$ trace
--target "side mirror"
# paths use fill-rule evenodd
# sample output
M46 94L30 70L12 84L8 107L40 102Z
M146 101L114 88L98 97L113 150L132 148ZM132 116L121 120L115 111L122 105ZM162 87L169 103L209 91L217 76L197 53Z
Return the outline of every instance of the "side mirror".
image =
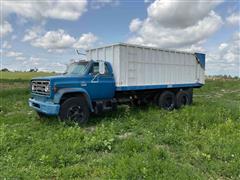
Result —
M102 74L100 75L105 74L105 63L101 61L99 63L99 74Z

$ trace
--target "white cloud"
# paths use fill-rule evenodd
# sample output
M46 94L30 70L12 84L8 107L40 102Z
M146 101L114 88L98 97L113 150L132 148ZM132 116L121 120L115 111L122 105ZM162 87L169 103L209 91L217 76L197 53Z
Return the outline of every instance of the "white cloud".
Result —
M0 25L1 26L0 31L0 37L2 37L12 32L13 30L11 24L7 21L3 21Z
M142 21L138 18L134 19L133 19L130 24L129 27L130 31L133 32L137 31L140 27L142 25Z
M74 48L81 49L81 48L83 49L87 49L94 45L94 44L97 40L98 39L95 35L91 33L86 33L88 34L82 34L82 35L78 40L73 46Z
M34 56L29 57L31 58L24 59L26 60L21 63L21 69L30 70L28 69L37 68L38 70L39 71L43 71L48 72L53 71L58 72L62 72L66 69L66 65L62 63L58 62L53 62L48 59L36 57Z
M86 49L94 45L98 38L93 34L89 32L90 33L83 34L77 39L74 37L70 35L62 29L59 29L55 31L49 31L45 32L41 27L34 27L31 29L26 30L26 33L22 40L22 41L26 42L30 42L32 46L41 48L46 49L51 52L52 51L59 52L63 52L63 50L71 48L79 48Z
M8 41L4 41L2 45L2 48L6 49L10 49L12 47L10 43Z
M46 15L43 16L49 17L55 19L75 20L77 20L86 10L87 2L86 0L82 0L80 1L60 1L57 3L53 4L53 9L48 9L48 11L46 11Z
M202 19L209 14L209 13L214 7L220 3L220 1L204 1L200 0L190 1L177 1L161 0L157 0L151 4L148 8L148 16L156 22L157 23L162 25L160 26L168 27L172 27L183 28L195 25L198 21Z
M221 43L219 47L218 46L219 50L223 51L221 50L223 50L229 46L227 43Z
M60 68L65 69L66 68L66 64L61 63L57 62L58 63L52 63L51 66Z
M23 53L21 52L11 51L7 51L3 54L7 57L19 57L23 55Z
M53 68L51 67L54 67L54 71L58 73L63 73L65 71L66 67L66 65L62 63L56 62L58 63L52 62L48 63L44 63L44 64L42 63L38 65L37 66L39 71L48 72L53 71Z
M22 52L12 51L3 51L3 54L5 57L14 58L17 60L25 60L26 58L23 54Z
M22 56L18 56L20 57L16 57L15 59L21 61L26 59L26 57Z
M208 74L223 74L235 76L240 76L240 49L239 45L240 43L240 39L239 32L234 34L234 35L229 41L221 43L215 52L211 52L207 53L207 66L206 66Z
M43 28L40 26L36 26L38 27L32 27L31 29L27 29L26 32L26 33L23 38L22 41L24 42L31 41L37 38L40 34L44 32Z
M75 40L75 38L66 33L64 30L60 29L56 31L50 31L46 32L43 36L32 39L31 43L33 46L42 48L47 49L50 51L55 50L61 50L66 49L70 47L74 44Z
M159 47L164 48L178 48L186 46L190 46L204 40L219 29L223 23L221 17L212 10L207 16L200 20L195 23L194 25L183 28L176 28L164 27L153 19L149 17L146 19L144 21L140 27L133 36L134 37L129 38L128 42L136 44L141 44Z
M223 22L220 16L215 13L212 9L221 2L212 1L208 2L203 1L185 2L162 0L156 0L148 6L148 15L146 19L142 20L137 19L133 19L129 27L130 31L133 32L128 41L129 43L147 45L156 47L167 48L176 48L189 49L190 46L194 49L202 49L198 44L206 39L220 28Z
M92 0L91 3L91 7L94 9L98 9L103 7L107 5L115 6L119 5L119 0Z
M76 1L53 1L49 0L41 1L28 1L21 0L17 1L3 1L3 5L4 13L5 16L14 13L25 18L36 19L50 18L54 19L73 20L77 20L86 10L87 5L87 1L86 0Z
M178 48L176 49L182 51L191 52L193 53L198 52L205 53L206 51L206 50L203 46L202 48L202 43L206 41L201 41L198 43L194 44L190 46L180 47L182 48Z
M229 24L236 25L240 26L240 14L238 13L234 13L232 14L226 18L226 20Z
M37 66L41 64L41 62L43 59L36 57L31 56L29 59L24 61L23 64L24 65L30 65Z

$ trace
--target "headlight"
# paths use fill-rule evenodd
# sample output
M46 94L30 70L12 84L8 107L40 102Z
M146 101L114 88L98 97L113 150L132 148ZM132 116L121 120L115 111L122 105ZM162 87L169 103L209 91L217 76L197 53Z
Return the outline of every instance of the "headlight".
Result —
M49 86L48 84L45 88L45 92L49 92Z
M35 87L32 83L31 88L31 90L34 91L35 89Z

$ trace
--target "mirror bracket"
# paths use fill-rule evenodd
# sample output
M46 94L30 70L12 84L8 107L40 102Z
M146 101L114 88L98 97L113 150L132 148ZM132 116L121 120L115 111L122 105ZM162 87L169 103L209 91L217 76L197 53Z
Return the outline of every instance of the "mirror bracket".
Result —
M104 61L100 61L99 64L99 74L102 74L100 75L105 74L105 65Z

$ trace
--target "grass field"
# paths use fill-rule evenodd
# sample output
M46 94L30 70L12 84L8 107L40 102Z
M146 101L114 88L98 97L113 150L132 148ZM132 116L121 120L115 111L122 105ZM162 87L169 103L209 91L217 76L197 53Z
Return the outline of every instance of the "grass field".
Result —
M3 79L8 79L23 80L29 80L34 77L38 77L43 76L53 75L54 73L38 72L0 72L0 78Z
M1 155L0 162L0 178L13 178L34 179L38 178L51 179L59 178L64 179L70 178L95 179L218 179L240 179L240 80L208 80L203 88L194 90L194 102L192 106L168 112L153 106L144 108L130 108L126 106L120 107L116 113L106 113L99 117L93 117L86 127L80 127L76 125L60 122L55 118L38 119L36 113L28 107L27 101L30 95L27 81L2 80L0 92L1 101L0 110L0 136L1 142L0 151ZM2 77L18 79L20 74ZM32 75L25 74L21 77L29 79Z

